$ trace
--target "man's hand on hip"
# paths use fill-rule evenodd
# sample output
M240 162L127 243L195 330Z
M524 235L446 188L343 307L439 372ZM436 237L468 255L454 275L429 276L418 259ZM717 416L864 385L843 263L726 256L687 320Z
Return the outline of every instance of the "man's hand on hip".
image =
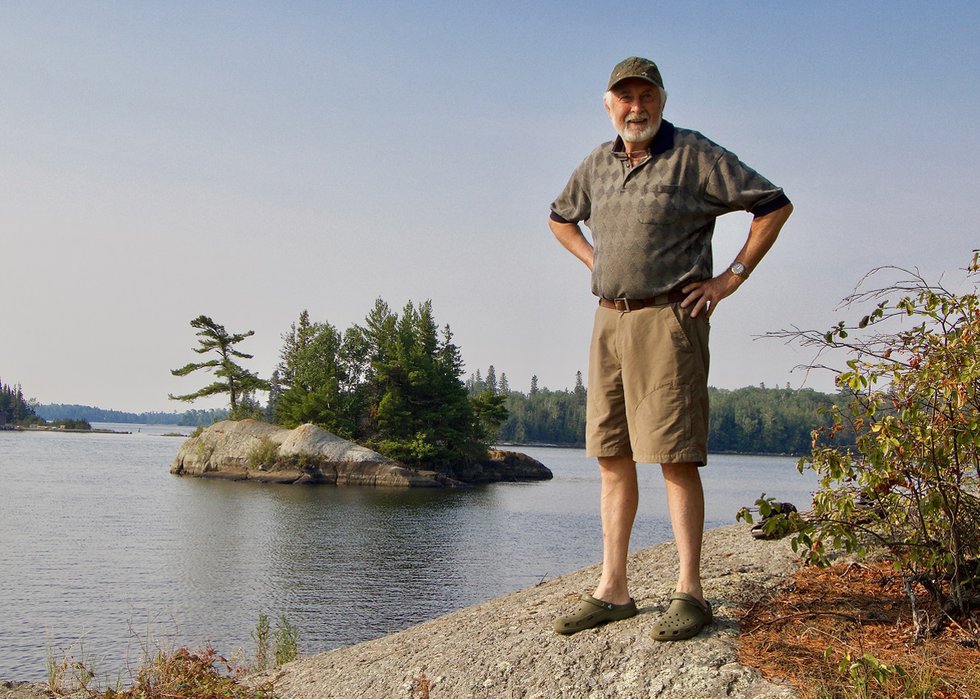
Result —
M716 305L723 299L735 292L744 280L727 269L721 275L705 281L694 282L684 286L681 290L688 296L681 303L682 307L686 308L694 304L690 316L695 317L704 311L709 319L714 310Z

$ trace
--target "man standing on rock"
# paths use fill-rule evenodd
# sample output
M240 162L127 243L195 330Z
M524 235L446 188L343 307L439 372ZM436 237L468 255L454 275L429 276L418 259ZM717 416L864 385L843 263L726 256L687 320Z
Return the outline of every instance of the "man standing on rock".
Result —
M580 164L551 208L549 226L560 243L592 271L592 292L599 297L590 349L586 443L588 455L597 457L600 469L603 560L601 579L591 595L584 595L577 611L554 622L557 633L568 634L638 614L628 590L626 565L629 540L638 504L636 462L662 464L669 511L679 558L679 577L667 611L652 628L655 640L679 640L692 637L712 621L712 611L701 590L700 563L705 504L699 470L707 461L708 406L707 389L709 318L718 303L737 290L769 250L793 208L782 191L723 148L694 131L678 128L661 119L667 95L657 66L649 59L630 57L614 67L604 98L605 108L619 137L598 147ZM740 209L754 214L746 242L733 262L713 277L711 241L716 217ZM583 234L580 221L591 229L594 247Z

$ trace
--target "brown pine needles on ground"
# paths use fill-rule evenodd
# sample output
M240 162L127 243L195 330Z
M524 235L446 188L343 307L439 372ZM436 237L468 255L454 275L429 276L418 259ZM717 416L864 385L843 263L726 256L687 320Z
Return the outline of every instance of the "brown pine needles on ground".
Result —
M915 646L910 606L899 576L885 563L837 564L827 568L804 567L769 598L759 600L743 616L739 645L739 662L758 669L768 678L790 683L807 699L930 697L945 699L980 699L980 613L975 609L971 618L951 623L939 636L927 639ZM916 605L934 615L938 611L921 589Z

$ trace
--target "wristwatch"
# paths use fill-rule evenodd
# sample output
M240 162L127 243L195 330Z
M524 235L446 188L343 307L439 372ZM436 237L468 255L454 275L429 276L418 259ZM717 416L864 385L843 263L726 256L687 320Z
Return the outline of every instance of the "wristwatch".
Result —
M740 262L736 261L731 265L729 269L731 273L743 279L748 279L749 275L749 272L745 265Z

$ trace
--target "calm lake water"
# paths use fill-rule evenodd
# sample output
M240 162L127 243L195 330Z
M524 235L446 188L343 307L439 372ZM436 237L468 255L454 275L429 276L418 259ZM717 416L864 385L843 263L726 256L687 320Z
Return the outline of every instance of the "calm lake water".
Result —
M126 677L143 656L143 648L199 647L207 640L227 656L239 649L254 656L251 632L263 611L273 620L283 613L300 630L300 651L308 654L376 637L600 561L597 466L578 449L522 448L554 471L553 481L440 491L292 486L179 478L168 474L169 465L183 440L163 433L189 430L172 426L100 425L132 434L87 434L0 432L0 679L44 680L46 654L83 656L102 678ZM793 458L718 455L704 471L708 527L732 523L737 510L763 493L806 507L816 479L799 475ZM641 466L641 504L631 546L640 549L671 538L659 466Z

